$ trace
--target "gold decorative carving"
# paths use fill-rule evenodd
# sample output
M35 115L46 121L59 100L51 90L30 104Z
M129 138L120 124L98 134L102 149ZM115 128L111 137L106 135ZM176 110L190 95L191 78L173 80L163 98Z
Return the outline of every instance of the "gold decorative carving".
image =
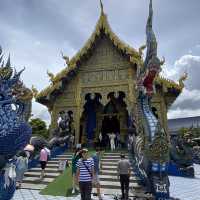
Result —
M81 83L85 84L90 83L94 83L102 81L106 81L119 80L127 80L128 78L128 74L127 70L110 70L108 71L104 71L92 72L82 73L82 76L80 76Z
M120 91L123 91L126 95L127 97L128 95L128 85L118 85L114 86L103 86L87 88L82 88L81 95L82 104L83 104L85 99L85 95L89 93L93 94L96 93L100 93L102 96L102 101L107 101L107 95L111 92L115 92L116 94Z

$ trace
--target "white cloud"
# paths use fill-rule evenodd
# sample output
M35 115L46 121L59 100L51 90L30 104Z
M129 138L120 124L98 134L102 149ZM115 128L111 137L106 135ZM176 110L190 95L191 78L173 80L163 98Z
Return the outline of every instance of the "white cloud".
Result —
M35 41L34 45L36 46L40 46L41 44L41 42L39 41Z
M182 118L192 117L196 116L200 116L200 109L195 110L183 109L178 109L174 110L170 110L168 113L168 117L169 119Z
M169 78L178 80L178 78L185 72L189 73L188 74L188 78L185 82L185 88L182 93L177 99L169 111L168 116L170 118L179 118L183 117L200 116L200 83L199 79L200 69L200 56L186 55L185 55L175 62L173 67L171 67L167 66L165 70L163 70L163 74Z
M63 1L61 4L58 0L29 1L32 3L23 3L26 1L14 1L2 0L0 8L0 20L1 24L0 31L0 42L4 49L11 52L13 62L16 66L18 70L26 66L26 69L22 76L24 83L29 87L34 84L39 91L46 87L49 83L46 73L47 69L54 73L56 73L63 69L64 63L59 54L61 50L67 55L71 57L78 51L87 40L93 30L100 13L99 2L92 0ZM191 46L192 43L196 45L199 40L200 30L197 25L199 17L198 1L191 3L186 0L181 1L182 5L180 10L179 8L180 0L174 0L171 4L167 1L160 1L154 2L154 11L155 15L154 26L159 44L159 53L166 56L167 60L172 60L190 49L194 50ZM104 1L104 8L108 16L109 21L112 28L120 38L134 47L139 47L145 41L145 28L148 11L148 4L146 0L136 0L134 4L132 0L129 0L124 4L119 0L113 1ZM177 80L179 77L187 68L188 63L193 62L191 69L195 68L199 62L197 58L192 58L190 54L179 59L173 66L167 65L164 69L168 77ZM186 83L188 90L199 90L198 81L194 82L200 73L198 70L192 70L191 75ZM33 110L34 116L39 116L44 117L44 121L48 118L47 111L46 107L33 102ZM180 97L178 102L184 99L186 97ZM122 10L126 11L118 17ZM172 19L176 21L176 23L172 23ZM179 23L179 29L176 28ZM195 47L199 48L200 44Z
M198 44L194 47L199 48L200 48L200 44Z
M47 125L50 125L51 119L51 117L49 113L47 108L44 106L34 101L33 100L32 107L32 114L33 114L32 118L40 118L45 121Z
M191 49L187 52L190 54L194 53L193 52Z
M175 103L175 104L179 104L185 101L186 100L190 100L192 99L200 102L200 90L191 90L191 91L185 88L181 94L177 99Z

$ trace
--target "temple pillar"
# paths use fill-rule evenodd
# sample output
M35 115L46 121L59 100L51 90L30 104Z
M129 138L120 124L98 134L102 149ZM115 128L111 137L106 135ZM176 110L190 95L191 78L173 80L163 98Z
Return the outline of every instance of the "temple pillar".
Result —
M81 109L82 111L81 106L81 90L80 81L78 77L77 82L77 88L75 94L75 102L76 106L77 110L76 108L75 123L76 121L75 126L75 144L79 143L80 129L80 124L81 112L82 114Z

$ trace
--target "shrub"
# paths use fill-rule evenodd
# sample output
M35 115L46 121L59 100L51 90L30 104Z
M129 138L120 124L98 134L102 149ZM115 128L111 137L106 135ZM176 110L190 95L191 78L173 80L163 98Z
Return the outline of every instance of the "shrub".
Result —
M47 126L45 122L44 120L43 122L43 120L39 118L34 118L36 119L31 119L30 122L29 122L32 128L32 134L34 135L41 136L45 138L48 138L49 134L49 132L47 128Z

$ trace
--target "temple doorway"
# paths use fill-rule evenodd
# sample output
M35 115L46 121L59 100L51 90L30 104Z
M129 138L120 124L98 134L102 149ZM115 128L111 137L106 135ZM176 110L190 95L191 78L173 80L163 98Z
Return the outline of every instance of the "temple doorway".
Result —
M108 135L112 133L116 134L116 138L117 137L121 144L125 143L128 130L128 121L129 117L125 100L126 96L123 91L117 92L111 92L107 94L107 102L103 104L101 103L102 95L99 93L87 93L85 96L85 102L83 106L83 111L80 120L80 125L79 142L88 146L92 146L102 144L105 146L109 147L109 139Z
M117 135L117 132L119 135L120 131L120 123L117 117L117 115L105 115L102 122L102 131L101 129L102 135L102 143L101 145L105 147L108 147L109 145L109 134L113 133Z

